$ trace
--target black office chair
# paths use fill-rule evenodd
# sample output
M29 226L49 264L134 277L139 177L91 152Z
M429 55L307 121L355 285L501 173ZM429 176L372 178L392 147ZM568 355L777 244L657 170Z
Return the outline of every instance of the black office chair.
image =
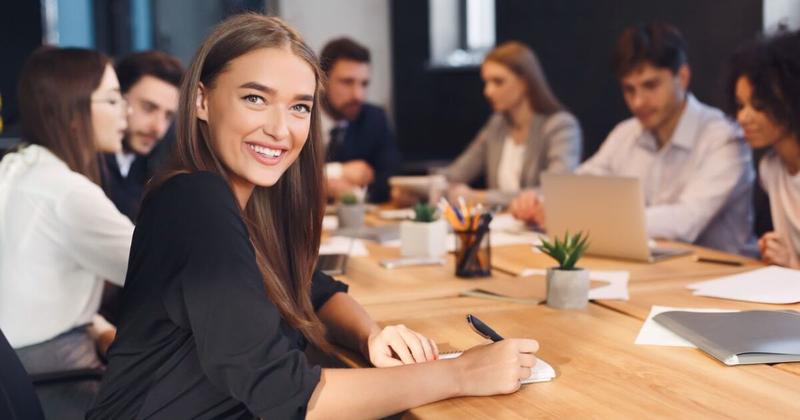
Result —
M13 349L1 331L0 332L0 379L0 418L8 419L33 420L44 420L44 415L38 398L36 394L31 380Z
M45 386L63 383L91 380L97 381L101 380L103 372L101 369L79 369L56 372L50 372L33 375L28 375L15 352L0 329L0 419L17 420L45 420L41 404L33 386Z

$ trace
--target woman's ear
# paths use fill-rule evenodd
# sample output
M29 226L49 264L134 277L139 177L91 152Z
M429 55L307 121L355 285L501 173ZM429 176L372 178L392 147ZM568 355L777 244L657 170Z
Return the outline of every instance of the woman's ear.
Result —
M196 110L197 118L203 121L208 122L208 107L206 95L206 89L204 85L200 82L197 89L196 104Z

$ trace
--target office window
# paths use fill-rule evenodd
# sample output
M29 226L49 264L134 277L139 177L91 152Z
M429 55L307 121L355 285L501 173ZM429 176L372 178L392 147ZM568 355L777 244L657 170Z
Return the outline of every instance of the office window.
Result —
M495 0L435 0L429 2L430 26L429 30L431 51L430 64L434 67L452 67L475 66L479 65L485 55L495 44Z

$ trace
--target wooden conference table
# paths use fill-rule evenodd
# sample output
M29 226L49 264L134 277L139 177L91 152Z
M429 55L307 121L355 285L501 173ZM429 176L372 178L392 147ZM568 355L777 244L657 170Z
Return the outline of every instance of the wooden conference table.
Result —
M537 418L651 418L655 417L728 418L786 418L800 413L800 368L793 364L727 367L696 349L635 345L634 341L652 305L745 309L800 309L800 305L763 305L693 296L685 286L689 283L761 267L759 262L692 246L698 256L743 260L744 266L730 266L695 262L693 255L651 264L587 257L579 265L591 269L630 271L629 301L594 301L582 310L556 310L542 304L537 305L459 296L465 291L477 288L521 289L532 297L544 298L544 277L515 277L525 268L544 268L553 265L545 255L534 253L528 245L494 247L492 251L493 277L470 281L454 277L452 255L445 266L414 267L386 270L378 264L381 259L399 257L399 249L367 244L371 256L350 258L347 274L339 278L350 285L350 294L364 305L368 312L382 324L403 324L454 348L465 349L485 342L469 329L464 319L465 313L474 313L506 337L532 337L539 341L541 348L538 355L555 367L558 376L551 382L527 385L513 395L476 398L457 398L416 408L402 414L402 418L416 419L467 418L518 419ZM344 356L346 364L363 365L365 361Z

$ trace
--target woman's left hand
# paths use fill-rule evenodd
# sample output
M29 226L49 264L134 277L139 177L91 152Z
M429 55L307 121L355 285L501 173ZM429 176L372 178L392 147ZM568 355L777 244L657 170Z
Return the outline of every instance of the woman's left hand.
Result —
M369 336L366 343L365 355L375 367L387 367L424 362L438 359L438 349L435 343L426 337L402 325L393 325L379 329L375 329Z

